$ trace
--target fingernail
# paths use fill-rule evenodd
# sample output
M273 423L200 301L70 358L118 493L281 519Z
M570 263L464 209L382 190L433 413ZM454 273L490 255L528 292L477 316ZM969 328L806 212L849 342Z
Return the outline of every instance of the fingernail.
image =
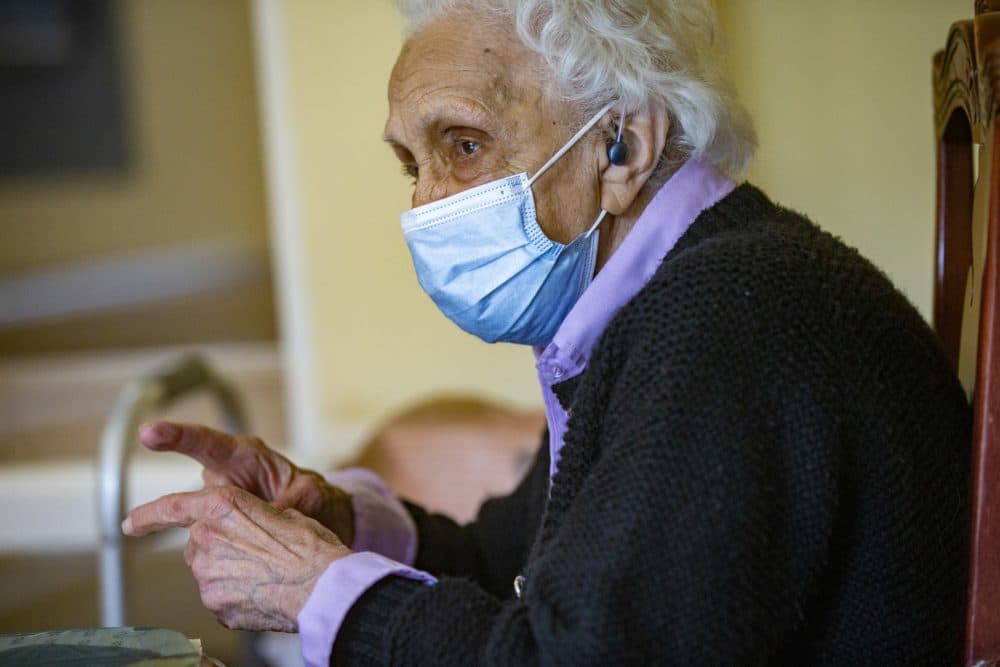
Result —
M121 527L124 534L131 535L133 527L131 517L126 517L122 523Z

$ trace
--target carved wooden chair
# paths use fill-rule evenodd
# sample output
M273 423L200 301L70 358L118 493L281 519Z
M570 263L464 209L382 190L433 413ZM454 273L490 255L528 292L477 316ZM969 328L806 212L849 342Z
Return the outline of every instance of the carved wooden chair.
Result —
M974 19L953 24L944 50L934 56L935 125L938 145L937 176L937 229L935 266L934 325L974 405L971 538L965 661L966 665L1000 665L1000 309L1000 147L1000 132L997 123L1000 112L1000 0L976 0Z

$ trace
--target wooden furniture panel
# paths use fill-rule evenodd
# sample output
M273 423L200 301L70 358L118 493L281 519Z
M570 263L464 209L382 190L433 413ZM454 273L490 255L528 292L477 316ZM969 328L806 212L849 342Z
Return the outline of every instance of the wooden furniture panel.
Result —
M977 0L974 19L953 24L945 49L934 57L935 122L938 145L938 185L934 325L972 401L974 411L969 585L968 592L966 659L968 665L1000 665L1000 324L997 304L1000 254L1000 135L995 131L1000 95L1000 0ZM978 146L978 165L974 165L976 150Z

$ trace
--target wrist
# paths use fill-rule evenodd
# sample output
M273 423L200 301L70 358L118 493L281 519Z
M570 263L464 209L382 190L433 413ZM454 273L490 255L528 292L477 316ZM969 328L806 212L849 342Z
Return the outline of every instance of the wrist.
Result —
M342 544L337 544L326 542L312 560L313 568L305 578L296 586L292 590L287 598L283 615L297 626L297 619L309 600L321 579L333 563L354 553Z

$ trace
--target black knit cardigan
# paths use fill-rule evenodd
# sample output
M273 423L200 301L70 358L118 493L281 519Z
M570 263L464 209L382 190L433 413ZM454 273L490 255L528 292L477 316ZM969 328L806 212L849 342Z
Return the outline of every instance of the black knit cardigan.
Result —
M956 663L960 654L966 563L970 414L966 399L930 329L911 305L870 262L802 217L776 206L754 187L745 184L698 217L644 288L616 316L603 334L583 375L555 387L571 417L560 462L549 493L547 446L544 441L534 466L513 495L485 502L475 523L463 526L410 505L421 540L416 566L441 577L435 587L392 576L373 587L353 606L335 642L332 665L904 665ZM525 577L524 595L517 600L511 582L519 573Z

